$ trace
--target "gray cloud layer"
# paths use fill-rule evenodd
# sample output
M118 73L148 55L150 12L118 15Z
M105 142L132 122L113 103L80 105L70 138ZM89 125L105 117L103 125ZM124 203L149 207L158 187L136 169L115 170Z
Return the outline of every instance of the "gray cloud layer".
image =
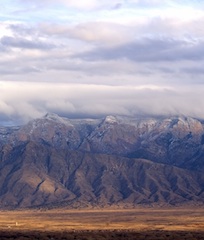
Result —
M0 65L0 120L14 122L24 122L49 112L54 112L70 117L88 116L95 117L110 114L135 115L140 114L184 114L204 118L203 109L204 104L203 100L204 88L203 74L204 54L204 31L202 27L204 22L204 13L201 7L201 3L189 1L181 1L159 0L151 1L147 0L109 1L86 0L82 1L46 0L39 1L35 0L28 1L18 0L17 5L8 7L9 12L1 17L2 19L11 18L0 22L0 50L1 54Z
M32 40L28 40L24 38L15 37L5 36L0 39L0 43L5 47L19 48L22 49L36 49L45 50L50 49L56 47L53 44L45 43L41 41L33 39Z
M191 115L199 117L204 117L204 113L200 111L200 107L204 107L204 100L200 101L203 92L198 87L196 90L196 96L191 92L189 88L176 90L165 88L156 88L152 86L135 87L129 86L116 86L92 85L78 85L56 84L44 83L40 85L37 83L33 84L25 83L10 83L1 85L0 119L5 121L5 116L7 116L7 120L11 123L14 119L21 123L33 118L42 116L47 112L54 112L67 117L101 117L105 115L113 114L137 116L142 114L155 115L168 114L166 115L182 114ZM7 94L7 88L10 87L10 95Z
M179 61L183 60L188 61L196 61L203 60L204 56L204 42L202 41L194 43L187 41L183 41L175 39L157 39L143 38L138 41L127 43L116 47L98 48L82 54L76 55L80 58L81 56L83 59L92 61L101 60L124 59L124 58L128 59L132 61L141 62L149 62L162 61L160 62L169 61Z

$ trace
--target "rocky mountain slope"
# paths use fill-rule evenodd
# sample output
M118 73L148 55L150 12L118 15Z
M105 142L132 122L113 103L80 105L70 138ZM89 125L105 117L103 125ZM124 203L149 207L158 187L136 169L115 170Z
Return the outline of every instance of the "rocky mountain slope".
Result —
M123 206L134 206L138 204L182 204L186 203L197 204L203 204L204 200L204 123L200 120L187 117L155 118L133 118L114 116L108 116L103 119L91 119L73 120L60 117L54 114L48 114L42 118L34 120L23 126L17 127L0 127L0 208L51 206L79 207L116 205Z

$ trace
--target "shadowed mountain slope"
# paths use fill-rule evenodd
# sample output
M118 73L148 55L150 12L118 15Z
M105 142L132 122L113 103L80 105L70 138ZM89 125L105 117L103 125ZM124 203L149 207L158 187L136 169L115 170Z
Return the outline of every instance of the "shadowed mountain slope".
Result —
M204 165L204 151L203 147L204 141L204 130L202 121L196 119L184 117L160 118L149 118L139 119L109 116L104 119L69 120L53 114L49 114L42 118L34 120L23 126L10 128L0 128L1 151L0 156L0 208L11 207L60 206L76 207L118 205L131 206L138 204L181 204L185 203L198 204L203 204L204 198L204 178L202 173Z

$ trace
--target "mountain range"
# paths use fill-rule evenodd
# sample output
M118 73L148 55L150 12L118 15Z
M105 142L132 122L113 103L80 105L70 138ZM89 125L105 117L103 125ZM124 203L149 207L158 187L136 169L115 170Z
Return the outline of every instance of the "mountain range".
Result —
M204 201L204 121L186 116L162 117L138 117L108 116L102 119L71 119L60 117L55 114L47 114L43 117L33 120L22 126L8 127L0 127L0 208L63 207L73 208L92 207L102 207L113 206L134 207L139 204L146 205L180 205L185 204L202 205Z

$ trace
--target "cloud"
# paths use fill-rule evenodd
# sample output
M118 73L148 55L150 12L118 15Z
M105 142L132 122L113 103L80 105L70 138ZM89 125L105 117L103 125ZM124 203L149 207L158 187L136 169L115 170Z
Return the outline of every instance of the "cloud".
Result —
M204 35L203 25L204 21L204 14L201 2L187 0L183 1L163 0L117 0L109 1L87 0L81 1L69 0L34 0L26 1L22 0L12 1L1 0L4 10L1 14L0 32L0 118L5 124L5 119L12 121L24 122L35 117L39 117L49 111L70 117L88 116L99 117L108 114L122 114L126 115L149 114L184 114L203 117L203 93Z
M20 48L25 49L23 48L30 49L42 49L40 50L50 49L56 47L54 46L56 45L47 43L37 40L30 40L23 38L13 37L7 36L5 36L0 39L0 43L4 46L7 47Z
M55 25L45 24L40 27L42 27L42 31L48 35L53 36L69 37L70 38L79 40L94 44L109 45L117 45L126 42L126 41L134 36L130 30L130 27L115 23L107 22L103 22L97 21L99 22L88 22L69 26L65 25Z
M180 40L168 38L166 39L148 38L144 38L133 42L128 43L115 47L100 48L81 54L75 56L80 57L86 60L95 61L103 59L105 60L120 59L126 58L132 61L141 62L169 61L178 61L183 60L188 61L203 60L204 48L203 49L204 41L199 41L195 43L190 42L185 40Z
M42 116L47 112L54 112L67 117L103 117L110 114L121 115L128 115L135 116L143 114L154 115L168 114L167 115L181 114L191 115L199 117L204 117L203 111L201 110L204 106L204 100L200 101L203 89L194 87L193 90L196 90L196 96L190 88L181 89L183 88L176 89L166 86L147 85L133 86L116 86L94 85L72 84L51 84L45 83L41 84L20 82L16 83L3 82L0 87L0 104L1 108L0 115L2 119L6 119L15 122L17 118L19 123L27 122L30 119ZM199 105L199 107L194 107Z
M93 0L85 0L81 1L69 0L40 0L42 1L35 0L31 0L28 2L26 4L24 0L18 0L19 2L28 6L39 7L39 6L42 7L52 6L61 5L68 7L74 8L82 10L95 10L103 8L113 8L119 4L120 4L125 1L123 0L114 0L110 1L106 0L101 1Z
M143 36L141 32L141 25L124 25L112 23L100 22L89 22L82 24L72 24L67 26L63 24L38 24L34 26L26 24L17 24L11 23L8 27L11 31L11 36L6 40L5 36L1 39L2 55L0 62L0 72L2 80L15 81L20 81L24 80L34 82L57 82L117 85L136 84L144 83L149 84L153 82L157 84L165 84L168 82L181 82L184 84L188 82L195 82L192 76L188 69L194 68L194 75L196 75L196 68L200 72L197 65L203 66L203 42L202 38L194 38L190 37L182 38L169 35L163 36L151 35L153 36L145 36L147 29L145 29ZM196 82L202 82L202 74L197 74Z
M27 6L38 7L42 7L55 6L62 5L68 7L70 7L82 10L94 10L107 8L110 9L115 9L119 8L123 5L129 5L134 4L134 6L140 7L144 7L148 8L152 7L173 6L177 6L185 4L188 5L192 5L192 2L188 0L180 0L175 2L174 0L114 0L110 1L106 0L101 1L95 0L85 0L81 1L71 0L40 0L42 1L34 0L27 1L22 0L18 0L18 2L22 4ZM200 4L199 1L196 1L197 4Z

